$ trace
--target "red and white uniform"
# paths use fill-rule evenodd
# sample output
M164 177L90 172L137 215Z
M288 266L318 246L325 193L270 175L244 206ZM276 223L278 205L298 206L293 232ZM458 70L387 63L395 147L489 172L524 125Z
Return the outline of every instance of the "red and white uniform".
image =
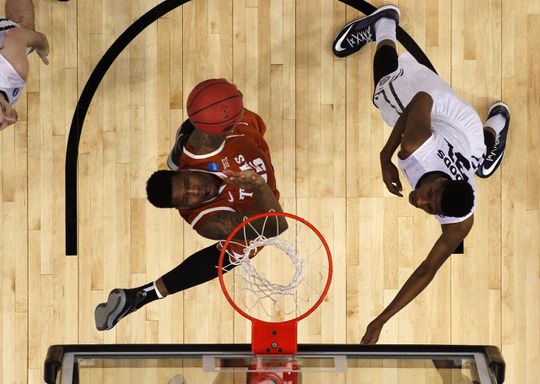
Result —
M186 143L180 162L180 169L188 169L192 171L211 173L222 179L226 177L221 171L228 169L236 171L243 170L254 170L265 180L278 199L280 194L277 188L268 146L263 137L266 127L261 118L256 114L246 109L242 120L231 132L220 147L211 153L200 155L194 154L190 145ZM181 216L196 230L200 229L203 224L213 216L223 211L240 212L251 212L255 210L256 204L252 191L239 188L234 185L223 183L219 188L217 197L194 209L179 209Z

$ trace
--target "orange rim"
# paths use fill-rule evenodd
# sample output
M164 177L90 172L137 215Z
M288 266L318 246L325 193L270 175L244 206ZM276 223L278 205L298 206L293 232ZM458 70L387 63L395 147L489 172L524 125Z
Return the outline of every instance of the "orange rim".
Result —
M333 270L331 253L327 243L320 231L309 222L303 218L290 213L282 212L265 212L251 217L241 223L229 234L221 251L218 264L218 274L220 285L225 296L233 308L244 317L252 321L259 322L265 322L252 316L240 308L231 297L225 285L222 268L226 251L233 238L243 227L251 222L262 218L274 216L281 216L293 219L299 221L314 231L322 243L327 255L328 263L328 277L324 288L319 299L315 302L313 306L304 313L293 319L281 322L273 322L276 323L287 323L293 321L299 321L310 315L323 301L329 289L332 280Z

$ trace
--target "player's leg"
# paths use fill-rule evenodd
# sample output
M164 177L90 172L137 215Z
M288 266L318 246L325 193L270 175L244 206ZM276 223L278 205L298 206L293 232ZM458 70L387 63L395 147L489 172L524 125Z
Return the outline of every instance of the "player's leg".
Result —
M212 280L218 276L217 268L220 252L216 243L197 252L186 259L179 265L156 281L133 289L115 289L110 292L107 302L99 304L96 308L95 313L95 319L97 330L104 330L111 329L120 320L127 315L139 309L145 305L153 301L190 288ZM229 270L235 266L230 266Z
M497 102L489 108L487 120L484 124L484 139L486 146L486 157L480 167L476 170L476 174L482 178L486 178L492 175L499 166L504 155L510 119L510 112L508 106L502 102Z
M368 43L374 41L378 42L384 40L384 36L380 35L382 30L376 26L379 21L385 19L393 20L396 27L394 27L394 41L395 39L395 29L399 22L400 13L398 8L393 5L387 5L378 9L370 15L360 19L351 22L345 25L337 35L334 41L332 49L335 55L339 57L345 57L359 50Z
M386 39L378 43L376 52L374 56L373 63L373 71L374 85L377 85L382 78L387 75L395 71L398 67L398 55L396 49L396 45L395 40Z
M34 6L32 0L7 0L5 4L5 10L6 18L17 23L22 27L33 30L35 29Z

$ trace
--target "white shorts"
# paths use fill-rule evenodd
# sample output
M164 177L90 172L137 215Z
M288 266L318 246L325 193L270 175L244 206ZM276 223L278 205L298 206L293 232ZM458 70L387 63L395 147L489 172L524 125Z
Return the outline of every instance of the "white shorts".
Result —
M382 118L389 126L393 127L405 108L416 94L422 91L428 93L433 99L433 105L431 114L433 131L440 131L443 135L456 141L460 144L469 146L470 155L479 160L484 156L485 148L483 130L483 125L477 113L469 104L458 98L453 89L436 74L428 68L418 62L408 51L399 56L398 68L393 72L383 77L376 86L373 97L374 104L379 108Z

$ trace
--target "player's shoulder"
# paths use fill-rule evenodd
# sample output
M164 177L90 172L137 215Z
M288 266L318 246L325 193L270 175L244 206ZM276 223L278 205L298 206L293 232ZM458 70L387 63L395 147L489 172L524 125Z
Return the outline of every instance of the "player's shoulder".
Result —
M266 126L262 118L256 113L250 110L245 108L244 111L244 115L242 119L237 126L237 131L253 135L264 136L266 130Z
M261 117L256 113L246 108L244 108L244 115L242 120L248 120L261 119Z
M258 140L251 135L243 135L235 136L228 138L226 144L220 153L220 157L228 159L230 166L234 168L236 166L241 167L250 162L258 158L266 158L265 151L261 148L259 140Z
M5 32L5 39L3 43L4 47L14 44L21 45L25 44L24 49L26 49L26 45L29 39L31 39L35 32L29 29L16 25L3 30L1 31Z
M442 232L444 237L455 242L458 241L462 241L468 234L472 228L474 223L474 212L472 212L467 215L463 217L459 218L453 218L454 220L450 222L441 222L441 226Z

